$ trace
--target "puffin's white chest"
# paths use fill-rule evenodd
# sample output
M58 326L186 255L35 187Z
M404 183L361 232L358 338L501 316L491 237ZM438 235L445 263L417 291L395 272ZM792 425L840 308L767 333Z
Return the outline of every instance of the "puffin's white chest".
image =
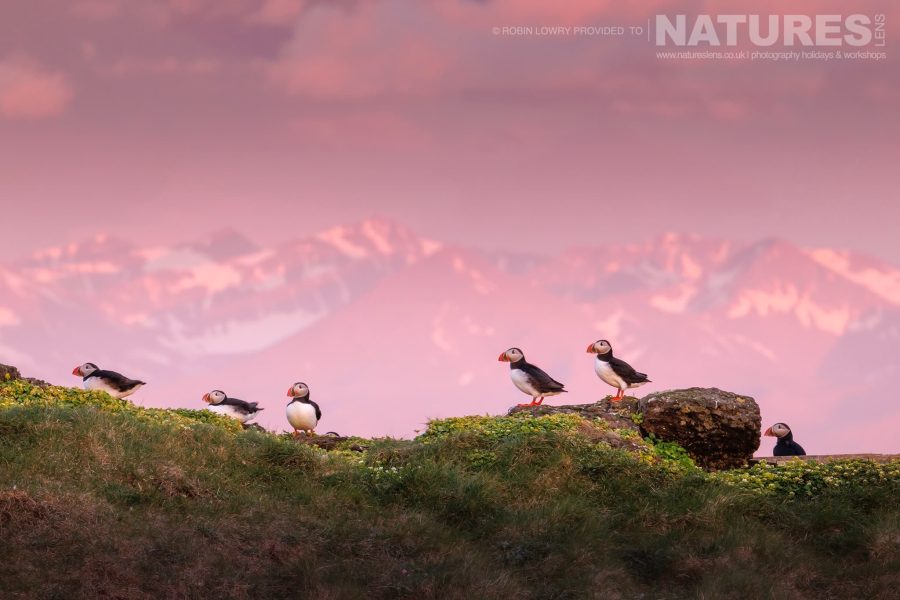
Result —
M608 362L595 357L595 370L599 378L611 386L623 390L629 387L627 383L616 373Z
M107 384L105 380L95 376L84 380L84 389L89 390L97 390L104 391L117 398L124 398L132 394L143 385L138 385L131 389L124 392L118 390Z
M236 406L222 404L220 405L211 405L207 408L212 412L235 419L242 423L246 423L254 418L256 414L248 414L238 410Z
M292 402L287 406L286 411L287 420L294 429L299 430L311 430L316 427L317 421L314 407L310 404L298 401Z
M520 369L510 369L510 374L512 381L517 388L524 393L535 398L541 396L541 392L537 391L531 382L530 378L526 372Z

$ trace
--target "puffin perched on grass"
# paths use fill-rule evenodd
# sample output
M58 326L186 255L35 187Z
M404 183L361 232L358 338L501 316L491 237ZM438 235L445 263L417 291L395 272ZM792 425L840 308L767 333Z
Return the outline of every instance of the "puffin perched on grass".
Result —
M264 409L258 407L256 402L251 403L238 399L228 397L222 390L214 390L202 396L203 401L209 404L209 410L235 419L244 424L255 418L258 412Z
M297 382L288 389L287 396L292 398L286 409L286 414L288 421L293 428L293 437L298 437L301 430L308 435L312 434L322 416L320 408L315 402L311 401L309 388L305 383Z
M519 404L519 406L532 406L541 404L545 396L551 396L566 392L564 385L553 379L545 372L536 366L527 362L522 351L514 347L507 350L500 355L498 360L504 362L510 362L510 376L515 386L524 393L532 397L531 403Z
M624 390L641 386L650 381L646 374L638 372L627 363L613 356L613 351L609 341L601 339L589 345L586 352L596 354L595 363L595 371L600 379L617 389L617 395L611 400L618 401L624 397Z
M99 369L94 363L87 362L72 370L72 374L83 378L84 390L102 390L119 399L124 398L132 394L146 383L142 381L130 379L117 372Z
M773 456L802 456L806 455L805 449L793 440L793 435L789 426L783 423L776 423L767 429L764 433L765 436L777 437L777 441L773 451Z

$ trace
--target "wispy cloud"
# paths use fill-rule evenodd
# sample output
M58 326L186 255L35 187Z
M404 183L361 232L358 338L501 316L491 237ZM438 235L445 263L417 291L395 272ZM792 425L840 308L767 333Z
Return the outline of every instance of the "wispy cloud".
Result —
M73 97L74 93L66 75L59 71L46 69L30 58L24 57L12 57L0 60L0 116L10 119L42 119L57 116L64 111Z

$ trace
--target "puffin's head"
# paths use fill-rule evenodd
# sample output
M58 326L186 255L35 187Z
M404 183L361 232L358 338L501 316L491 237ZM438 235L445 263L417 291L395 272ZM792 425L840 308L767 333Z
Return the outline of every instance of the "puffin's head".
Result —
M506 362L510 362L514 363L524 359L524 354L519 348L513 347L507 350L500 355L498 359L500 361Z
M227 397L223 391L218 390L214 390L202 396L203 401L209 404L213 405L217 405L224 401Z
M287 396L294 398L301 398L309 396L309 388L305 383L301 382L297 382L288 389Z
M780 438L782 438L791 433L789 426L783 423L776 423L767 429L764 433L765 436L770 436Z
M87 362L73 369L72 374L76 376L86 377L100 369L93 363Z
M589 353L592 353L600 355L605 355L611 352L612 350L610 343L607 340L601 339L589 345L586 351Z

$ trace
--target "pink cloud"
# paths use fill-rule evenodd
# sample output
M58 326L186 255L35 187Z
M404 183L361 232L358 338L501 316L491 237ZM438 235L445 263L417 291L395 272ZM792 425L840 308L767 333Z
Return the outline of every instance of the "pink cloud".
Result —
M119 76L142 74L175 74L204 75L214 73L221 69L221 63L217 60L205 58L197 58L191 59L169 56L160 58L134 58L128 57L117 60L106 70L111 74Z
M0 116L10 119L41 119L57 116L65 110L73 95L73 91L63 73L44 69L32 60L23 58L0 60Z
M251 21L269 25L288 25L295 22L303 10L306 4L304 0L265 0L257 12L252 16Z
M80 0L72 5L72 11L79 16L91 20L107 20L115 17L119 15L121 11L121 3L114 0Z
M415 26L402 26L390 20L381 5L371 4L348 13L332 6L315 8L296 30L295 35L285 46L279 59L269 64L266 70L270 83L291 94L315 96L368 97L391 94L426 95L445 88L449 64L453 54L429 39L427 31ZM421 9L415 8L409 13L413 20L423 16Z
M625 38L515 36L494 35L492 27L517 24L642 24L670 3L630 10L602 3L576 2L557 12L538 2L512 3L504 0L486 3L445 1L414 4L386 1L361 3L351 11L318 4L306 6L291 39L283 45L279 56L266 64L265 73L273 87L297 96L348 98L368 100L399 95L443 100L452 97L506 99L512 102L570 103L577 98L620 113L657 115L666 118L698 115L727 122L796 111L797 101L819 94L834 66L809 63L802 70L762 63L744 62L664 61L657 59L653 45Z

